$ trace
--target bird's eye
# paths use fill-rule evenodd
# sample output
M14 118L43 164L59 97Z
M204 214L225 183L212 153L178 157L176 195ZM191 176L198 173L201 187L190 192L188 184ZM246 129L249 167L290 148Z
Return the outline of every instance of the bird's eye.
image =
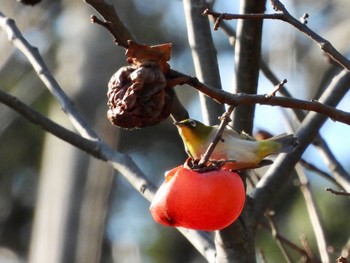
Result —
M196 123L194 120L190 120L189 123L192 127L196 127L197 124Z

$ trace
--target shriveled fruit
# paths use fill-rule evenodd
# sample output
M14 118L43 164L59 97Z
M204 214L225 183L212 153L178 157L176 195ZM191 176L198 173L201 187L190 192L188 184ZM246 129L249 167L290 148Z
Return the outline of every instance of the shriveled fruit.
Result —
M245 189L242 181L239 175L235 172L220 170L216 170L202 173L191 170L183 166L179 166L165 173L165 180L160 187L151 203L150 210L155 221L161 224L169 226L179 226L193 229L210 231L222 229L234 222L239 216L243 208L245 200Z
M146 62L139 66L126 66L121 68L113 75L108 85L108 90L107 94L108 100L108 110L107 115L109 120L115 125L120 127L129 129L140 128L148 126L152 126L159 123L168 117L171 111L174 94L173 90L166 85L166 80L164 75L157 64L153 62Z
M142 45L128 40L128 48L126 53L127 61L131 65L120 68L111 78L108 84L108 90L107 94L108 100L107 104L108 106L107 116L111 123L119 127L130 129L141 128L155 125L163 121L169 116L172 109L175 94L171 86L167 81L166 76L170 68L168 62L170 58L172 44L168 43L154 46Z

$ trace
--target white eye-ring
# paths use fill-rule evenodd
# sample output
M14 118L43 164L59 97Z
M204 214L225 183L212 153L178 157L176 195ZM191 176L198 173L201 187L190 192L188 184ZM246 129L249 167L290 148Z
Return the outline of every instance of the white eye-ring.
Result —
M193 120L189 120L189 124L193 127L196 127L197 123Z

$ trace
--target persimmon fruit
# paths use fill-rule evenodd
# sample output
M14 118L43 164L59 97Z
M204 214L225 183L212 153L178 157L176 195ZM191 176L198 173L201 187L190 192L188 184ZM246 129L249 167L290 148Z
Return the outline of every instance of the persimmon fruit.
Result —
M238 173L226 170L216 170L205 172L198 172L182 166L179 166L165 173L165 180L155 195L150 206L150 211L155 221L166 226L176 226L199 230L211 231L225 228L234 222L239 216L243 209L246 195L244 185Z

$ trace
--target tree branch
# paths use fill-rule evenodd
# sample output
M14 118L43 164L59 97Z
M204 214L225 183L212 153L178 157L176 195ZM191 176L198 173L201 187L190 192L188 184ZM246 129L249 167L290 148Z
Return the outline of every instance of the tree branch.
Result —
M257 94L259 72L261 56L261 50L262 34L263 20L252 21L250 20L239 20L237 24L237 36L235 48L235 85L233 88L233 93ZM252 133L255 111L255 104L248 105L246 104L240 104L240 106L236 108L233 114L233 126L240 131L244 131L250 134ZM264 13L266 6L266 0L255 1L249 0L242 0L240 3L240 12L242 15L249 14Z
M225 112L221 118L221 122L219 126L218 130L213 140L210 144L208 148L201 159L198 165L205 164L209 161L210 157L219 141L222 139L222 135L226 127L231 120L230 117L234 108L233 106L230 106L226 112Z
M350 191L350 176L343 166L341 164L335 157L325 140L322 137L319 132L312 142L320 152L323 159L334 177L333 180L345 190ZM266 64L262 62L261 69L267 78L274 84L278 83L278 79L272 71L268 68ZM296 119L302 122L305 117L305 113L299 109L293 109ZM291 99L291 95L285 87L284 85L280 90L281 94ZM296 123L295 118L293 121L296 127L300 125L300 123Z
M256 20L269 19L275 19L284 21L290 24L299 30L310 38L317 43L322 50L335 62L346 70L350 71L350 61L339 52L334 47L329 41L323 38L308 27L305 22L305 18L300 21L292 16L280 1L276 0L271 0L272 7L279 13L271 14L234 14L220 13L214 12L207 10L204 11L204 14L213 16L218 20L215 24L217 29L221 20L242 19Z
M221 83L216 51L211 34L208 18L201 15L201 13L208 5L205 0L184 0L183 2L187 27L188 40L192 51L192 56L197 77L204 83L213 86L218 89L221 89ZM219 104L200 92L200 98L202 114L205 123L211 125L216 124L218 116L220 116L225 110L224 105Z
M235 93L256 94L258 85L261 51L262 27L263 21L254 21L242 20L237 23L237 36L235 50L235 84L231 91ZM256 261L255 255L255 243L256 229L252 223L252 202L247 201L240 218L227 228L216 232L215 238L217 251L217 258L218 262L252 262ZM235 108L233 115L233 126L240 131L244 131L250 134L252 133L255 110L255 104L242 104L228 103L231 107L229 108ZM260 13L265 11L266 0L261 0L257 1L251 0L240 0L240 13ZM247 173L243 172L243 177L246 177Z
M245 93L237 94L232 94L223 90L216 89L202 83L198 81L198 79L173 70L171 70L168 77L176 79L177 77L177 84L187 84L193 87L216 100L221 103L224 103L230 105L250 105L257 104L275 106L279 106L287 108L298 109L316 112L329 117L334 121L338 121L350 125L350 113L340 110L334 108L334 107L324 104L319 101L307 101L298 99L276 96L272 97L265 95L243 94Z
M309 182L300 164L296 164L296 170L299 178L300 184L300 188L303 194L311 223L316 239L320 256L323 263L329 263L330 261L329 255L327 251L327 245L325 236L323 230L319 214L320 214L317 206L315 200L315 198L311 191Z
M136 38L132 35L127 27L120 19L118 15L113 6L107 3L103 0L83 0L87 3L97 11L103 17L104 21L93 15L91 17L91 22L102 26L109 31L109 32L114 38L114 42L118 45L126 49L130 47L128 41L131 40L137 44ZM175 93L171 113L171 117L176 121L180 121L189 118L189 115L187 111L178 99L177 95Z
M337 191L331 188L325 188L325 190L330 192L331 193L335 195L339 195L346 196L350 197L350 193L343 191Z
M157 189L157 187L151 182L148 179L129 156L112 150L106 143L101 140L97 141L88 140L77 134L59 125L25 104L16 98L0 90L0 101L20 114L34 124L39 126L46 131L76 147L84 151L95 158L108 162L126 178L136 190L138 190L147 200L151 201ZM177 229L207 258L209 262L213 262L215 253L213 249L214 245L212 238L207 233L199 231L195 231L182 228Z
M321 138L320 139L315 145L320 151L324 161L333 176L335 180L345 191L350 192L350 176L348 172L346 170L336 158L329 147L327 143Z
M275 234L272 234L275 240L276 239L277 239L282 243L286 245L302 256L306 257L311 260L311 258L309 258L308 254L304 249L300 247L296 244L292 242L283 236L282 236L277 230ZM261 223L262 227L263 227L267 230L274 231L271 227L264 223ZM317 263L322 263L318 260L313 259L314 261L312 262Z
M62 109L67 115L75 128L86 138L93 140L98 140L97 135L89 126L86 121L79 113L73 104L68 97L61 88L55 79L50 72L42 58L37 48L32 47L28 42L23 36L16 25L14 20L7 18L4 14L0 12L0 27L7 33L9 41L11 41L14 46L26 57L33 67L37 74L41 80L61 105Z
M76 134L59 126L50 120L43 116L39 117L41 114L33 110L15 98L1 91L3 102L18 111L31 121L52 133L58 137L87 152L97 158L106 161L122 174L136 190L140 192L147 200L151 201L157 189L147 178L142 171L134 162L130 156L117 152L112 149L101 139L98 136L77 110L69 98L64 92L59 85L48 69L37 49L32 47L23 36L15 24L14 20L8 18L0 12L0 26L8 35L9 39L17 49L21 51L32 65L40 78L53 95L56 98L74 126L82 136ZM204 232L182 229L178 229L197 249L201 253L206 257L211 257L215 254L213 239ZM208 260L213 261L213 259L208 258Z
M173 82L175 84L187 84L193 87L220 103L232 105L252 105L259 104L264 105L279 106L288 108L305 110L310 111L314 111L327 116L333 120L342 122L346 124L350 125L350 113L332 108L321 104L316 101L307 101L289 98L277 97L266 97L266 95L236 94L232 94L216 88L211 87L200 82L197 78L188 76L188 75L172 70L171 69L168 75L168 80ZM106 21L117 20L113 18L115 12L102 12L105 16ZM118 27L112 25L113 29L112 31L109 25L107 28L114 37L119 37L113 32L118 31ZM89 0L88 3L98 10L99 6L98 1ZM186 114L181 114L181 116L175 119L185 118ZM126 27L121 27L122 32ZM186 112L182 110L178 112ZM126 33L121 35L127 35ZM127 39L123 40L127 42ZM180 103L180 109L182 106ZM178 111L174 110L175 113Z
M316 166L309 162L304 159L301 159L299 162L304 168L317 174L325 179L338 186L338 187L342 187L341 186L330 174L325 172Z
M107 28L114 37L114 41L116 44L125 48L128 48L129 44L128 45L128 40L134 40L134 38L124 23L120 19L117 13L112 5L100 0L83 0L88 4L94 8L106 21L102 21L95 16L91 16L91 22L99 24Z
M312 142L319 150L323 158L329 169L334 177L326 176L325 172L323 175L325 176L336 184L350 192L350 176L344 168L335 157L328 145L319 133ZM281 82L274 73L263 60L261 60L260 69L267 79L269 79L272 84L276 86ZM236 37L236 32L224 21L220 21L220 27L228 36L231 44L234 48L234 41ZM301 122L305 117L305 112L300 109L293 109L294 114L295 114L297 119ZM292 98L285 85L280 87L279 92L284 96L288 98ZM300 125L297 123L296 127ZM310 169L314 167L309 166ZM319 172L319 174L323 174Z
M281 252L286 260L287 263L291 263L292 261L292 260L289 254L284 245L284 244L280 238L278 238L278 232L277 227L275 221L273 217L273 212L271 211L267 211L266 213L265 211L265 216L267 219L269 223L271 229L272 235L281 251Z
M287 180L290 174L290 170L295 166L304 151L318 133L319 128L323 125L327 118L310 111L307 115L297 133L300 145L291 153L284 155L279 155L276 159L274 163L259 182L254 190L251 194L253 200L258 200L254 206L253 218L259 218L269 206L270 203ZM325 92L320 99L320 103L334 107L343 97L346 93L350 82L350 73L344 70L336 76L332 81Z
M123 165L123 160L128 162L128 156L114 151L107 146L102 140L90 140L83 137L59 125L32 108L23 103L15 97L8 94L0 90L0 101L11 108L34 124L38 125L44 130L80 149L92 156L96 158L107 162L111 162L113 166L118 167ZM124 176L130 181L134 182L133 186L136 186L137 190L144 194L147 199L151 200L157 188L152 184L140 170L137 172L136 164L130 164L130 167L135 167L130 170L135 170L132 174Z

